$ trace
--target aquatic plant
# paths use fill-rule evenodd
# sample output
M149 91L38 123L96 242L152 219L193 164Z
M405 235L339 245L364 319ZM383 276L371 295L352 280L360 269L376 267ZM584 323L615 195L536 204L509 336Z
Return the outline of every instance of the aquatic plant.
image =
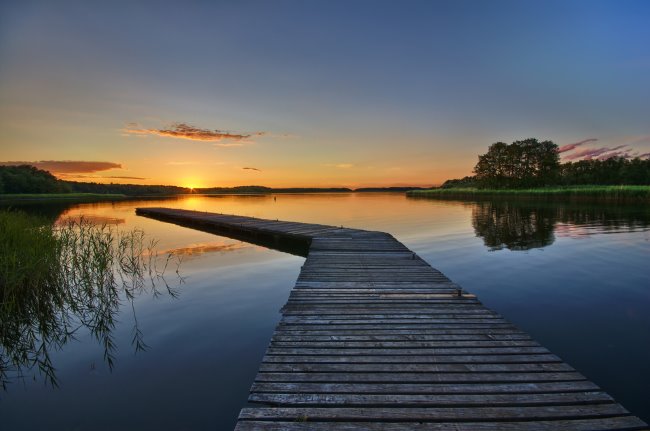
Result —
M155 250L156 242L147 238L143 231L137 229L124 232L111 225L96 225L84 220L70 220L53 224L44 219L14 211L0 211L0 382L5 390L8 383L15 378L24 377L27 371L38 371L48 383L57 386L55 369L50 356L51 349L59 349L82 328L86 328L103 347L105 360L112 369L116 347L112 332L116 323L116 315L123 304L130 304L134 319L133 342L136 351L146 348L135 314L134 298L141 293L160 294L159 285L163 285L166 292L175 297L178 293L165 281L164 274L174 255L159 256Z

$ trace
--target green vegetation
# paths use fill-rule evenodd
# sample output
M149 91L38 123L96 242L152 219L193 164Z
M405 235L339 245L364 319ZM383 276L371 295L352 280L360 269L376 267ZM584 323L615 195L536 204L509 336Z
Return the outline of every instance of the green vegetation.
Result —
M55 369L49 353L52 349L60 349L81 328L86 328L104 348L104 357L109 367L113 366L114 354L116 347L112 335L120 305L126 301L133 308L135 295L147 292L158 295L157 283L162 281L171 295L177 295L164 281L163 274L172 256L168 255L161 264L154 250L155 242L147 241L142 231L121 232L110 226L98 226L82 221L71 221L55 226L43 219L18 212L0 211L0 382L4 388L15 378L23 377L26 371L39 371L46 381L56 385ZM138 350L146 348L134 314L133 346Z
M630 160L623 158L610 158L606 160L583 160L576 162L569 162L561 165L560 170L560 184L569 185L587 185L591 184L610 185L650 185L650 159L643 159L635 158Z
M407 192L407 196L445 199L481 199L504 198L520 198L540 200L600 201L640 203L650 203L650 186L639 185L607 186L590 185L586 186L545 187L539 188L517 189L457 188L442 188L423 190L416 190Z
M19 166L0 166L0 194L25 193L68 193L72 189L64 182L59 180L48 172L28 165L23 165Z
M14 194L0 194L0 201L11 201L34 200L45 201L49 200L60 201L70 200L77 201L87 201L110 200L114 200L125 199L127 196L123 194L108 194L86 193L38 193L40 194L32 193L16 193Z
M560 164L557 146L550 141L539 142L535 139L527 139L522 141L515 141L510 145L500 142L491 145L486 154L479 156L479 160L474 169L475 176L467 176L461 179L449 179L440 187L449 188L523 189L534 187L563 186L620 185L650 185L650 159L612 157L605 160L590 159Z
M130 196L165 196L190 193L192 191L188 188L174 186L156 185L120 184L108 184L65 181L72 191L80 193L107 194L120 194Z
M511 188L534 187L556 184L560 164L557 145L550 141L539 141L533 138L520 141L516 141L509 145L502 142L495 143L490 146L487 153L479 156L479 160L474 169L478 183L483 187L504 188Z
M5 200L22 198L29 199L45 199L94 200L122 198L126 196L162 196L189 193L190 189L174 186L152 185L118 184L107 184L76 182L59 180L50 173L28 165L18 166L0 166L0 199Z

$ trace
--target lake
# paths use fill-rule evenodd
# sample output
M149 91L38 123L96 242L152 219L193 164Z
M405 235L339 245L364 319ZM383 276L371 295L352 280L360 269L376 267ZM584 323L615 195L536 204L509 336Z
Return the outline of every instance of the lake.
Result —
M182 284L174 272L176 263L169 264L166 280L177 289L179 296L142 294L134 299L133 308L126 301L114 331L118 349L114 368L110 371L103 358L103 349L88 333L78 332L77 338L51 354L60 386L52 389L37 372L25 370L27 378L13 381L0 396L0 416L3 430L105 430L120 429L159 430L232 429L280 315L304 258L134 215L136 207L159 206L387 231L493 310L499 312L616 398L621 404L646 421L650 421L650 223L650 206L609 206L501 201L460 202L409 198L398 193L351 193L347 194L307 194L199 196L86 204L24 204L21 209L55 218L78 217L128 230L138 227L157 240L157 250L181 256L180 271ZM135 352L132 342L135 317L148 350Z

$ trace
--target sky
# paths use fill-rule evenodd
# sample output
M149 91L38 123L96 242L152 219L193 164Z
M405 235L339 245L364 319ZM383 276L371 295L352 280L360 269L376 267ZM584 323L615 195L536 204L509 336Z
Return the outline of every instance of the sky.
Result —
M470 174L479 154L485 153L490 143L531 138L551 140L563 148L563 161L620 156L648 156L650 143L650 1L377 1L312 1L62 1L0 0L0 163L27 162L70 180L143 184L170 184L192 187L248 185L334 187L434 185Z

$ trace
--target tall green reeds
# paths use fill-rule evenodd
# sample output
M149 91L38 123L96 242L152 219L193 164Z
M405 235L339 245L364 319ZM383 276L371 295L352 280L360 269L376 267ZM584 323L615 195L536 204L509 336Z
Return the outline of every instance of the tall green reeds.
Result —
M135 314L133 301L136 295L143 293L159 294L158 286L161 281L169 295L176 296L176 292L165 282L163 276L172 255L161 258L154 252L155 242L147 239L141 230L122 232L109 225L94 225L85 221L69 221L53 225L46 220L19 212L0 211L0 382L4 388L12 379L37 370L50 384L57 385L55 370L50 357L50 351L61 348L80 328L86 328L103 345L105 362L112 368L116 346L112 333L116 323L115 318L123 302L130 303L134 314L133 343L137 351L145 347Z
M491 189L469 188L442 188L423 190L413 190L407 192L407 196L440 199L486 199L499 198L556 201L568 201L645 204L650 203L650 186L637 185L605 186L587 186L545 187L527 189Z

